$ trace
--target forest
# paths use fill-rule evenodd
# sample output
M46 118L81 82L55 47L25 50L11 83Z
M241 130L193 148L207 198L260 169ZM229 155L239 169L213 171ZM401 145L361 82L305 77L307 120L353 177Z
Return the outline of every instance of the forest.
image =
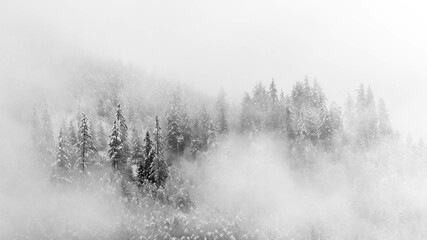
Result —
M425 180L426 158L427 151L423 142L404 138L392 126L385 102L376 96L369 85L360 84L353 89L342 106L327 98L319 82L307 78L278 87L274 79L248 88L238 104L228 103L226 91L222 90L214 97L204 95L186 86L146 76L134 68L118 64L81 64L65 85L64 99L74 99L61 105L50 102L47 95L38 95L34 100L31 113L20 115L20 120L28 124L26 148L30 153L33 162L28 175L34 175L34 187L35 203L26 202L27 209L10 217L14 221L26 220L0 232L6 239L422 239L426 238L423 197L416 197L421 193L414 183Z

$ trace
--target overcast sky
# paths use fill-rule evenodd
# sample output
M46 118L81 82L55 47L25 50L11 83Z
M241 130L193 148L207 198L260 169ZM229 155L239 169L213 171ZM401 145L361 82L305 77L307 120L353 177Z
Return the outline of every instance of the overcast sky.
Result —
M81 0L64 1L52 0L26 1L16 0L1 0L0 8L0 50L9 52L0 57L0 63L11 65L4 56L27 51L33 40L46 41L47 49L50 45L73 49L78 48L90 53L121 60L141 67L152 74L190 83L202 91L216 93L222 85L232 100L240 99L242 91L251 90L256 81L261 81L268 84L273 77L286 94L297 80L316 78L323 87L330 100L335 100L341 104L348 93L355 94L355 90L360 83L370 85L377 97L382 96L388 106L392 119L392 124L404 134L411 133L416 137L422 136L427 137L427 86L425 82L427 65L427 7L423 1L400 0L361 0L357 1L329 0L295 0L231 1L227 0L203 1L190 0L172 1L155 0L151 1ZM20 49L20 43L27 46Z

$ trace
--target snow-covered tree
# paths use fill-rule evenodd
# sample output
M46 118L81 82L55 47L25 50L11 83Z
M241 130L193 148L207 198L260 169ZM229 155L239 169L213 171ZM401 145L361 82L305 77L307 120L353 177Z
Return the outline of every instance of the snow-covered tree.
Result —
M155 153L153 147L153 142L151 141L149 132L147 130L144 140L145 145L143 151L144 151L143 155L144 157L143 161L140 161L137 166L137 181L141 184L143 184L145 180L148 180L150 173L150 167L154 159L154 155Z
M128 128L126 124L126 121L122 112L120 104L118 104L115 116L116 118L116 122L118 126L120 133L120 139L122 147L122 151L121 155L124 159L125 162L128 157L129 157L130 153L130 149L128 141L128 136L127 132Z
M211 120L208 112L207 111L206 107L203 105L200 111L199 115L200 123L199 121L200 127L200 145L202 150L207 150L208 146L209 146L210 128Z
M82 113L82 118L80 122L79 131L79 140L77 144L78 152L78 158L76 164L76 168L80 170L84 175L87 171L88 164L89 162L89 158L90 154L94 152L96 149L94 146L93 138L91 134L91 131L89 125L88 119L84 113Z
M110 134L109 137L110 137L108 153L108 156L111 162L112 167L114 172L123 172L126 162L124 157L123 156L123 148L119 123L115 120Z
M51 155L54 151L54 147L53 128L51 118L49 113L48 110L47 106L45 106L41 116L41 127L42 139L38 140L42 142L42 150L45 157L47 157Z
M225 98L225 93L223 89L221 89L218 95L216 106L217 110L216 125L217 130L220 135L228 133L227 105Z
M156 115L156 126L153 133L154 137L154 152L155 152L153 161L150 166L150 172L149 179L158 187L163 186L168 176L168 167L164 157L164 151L163 142L161 134L161 130L158 117Z
M66 148L66 142L64 136L64 130L65 129L61 128L58 138L58 143L56 149L56 161L52 164L51 175L51 179L53 182L70 183L72 182L71 171L71 164L69 160L69 155Z
M182 126L183 126L182 115L182 105L181 92L179 88L172 92L169 104L169 109L167 113L167 148L170 154L175 155L179 155L183 153L184 136Z
M140 137L136 128L133 128L132 133L132 141L131 157L131 161L133 164L137 164L144 161L144 149L142 141Z
M391 134L392 134L393 131L391 125L388 112L385 104L383 100L384 99L380 99L378 105L378 130L380 135L383 136L387 136Z

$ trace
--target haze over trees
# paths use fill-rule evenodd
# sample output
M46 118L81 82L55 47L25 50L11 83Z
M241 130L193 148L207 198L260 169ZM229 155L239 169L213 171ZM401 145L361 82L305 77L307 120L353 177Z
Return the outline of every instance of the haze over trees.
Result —
M322 189L311 181L334 188L329 182L338 174L345 176L353 182L339 178L348 190L363 191L365 185L373 187L372 182L364 183L360 178L364 176L370 181L377 181L376 177L365 175L377 171L380 176L389 176L381 169L392 162L394 167L399 167L398 156L409 151L417 165L426 155L424 144L409 142L403 148L401 137L392 127L386 104L383 99L377 97L369 86L359 85L355 96L349 95L342 106L327 98L320 84L307 78L287 86L278 86L274 78L265 85L260 82L242 96L240 104L235 105L228 103L226 92L221 89L215 97L200 97L197 92L178 86L169 88L167 98L144 96L155 90L164 91L163 86L144 92L145 86L137 85L134 79L126 78L126 69L121 69L116 77L99 74L100 78L87 84L85 91L76 94L81 101L70 111L55 115L56 122L52 120L48 104L34 107L30 119L32 144L37 153L39 165L48 171L50 185L59 191L74 189L98 195L99 204L115 195L119 198L109 203L124 208L108 231L94 231L80 235L81 239L91 238L115 239L119 238L136 239L311 239L355 238L365 230L343 231L321 215L318 221L311 215L297 223L289 223L287 214L277 216L280 221L267 220L270 224L264 226L258 222L267 219L247 204L264 208L268 211L291 211L285 206L299 201L287 193L303 198L306 190L310 194ZM361 209L351 209L359 214L372 208L356 198L348 198ZM60 238L66 238L74 234L78 239L79 232L69 233L54 230L51 235ZM364 219L371 225L377 224L377 214L373 213ZM284 185L289 179L300 190L295 191ZM245 194L256 190L255 199ZM371 165L384 166L375 170ZM277 192L287 195L276 196ZM372 201L379 201L375 195ZM279 200L285 203L277 205Z

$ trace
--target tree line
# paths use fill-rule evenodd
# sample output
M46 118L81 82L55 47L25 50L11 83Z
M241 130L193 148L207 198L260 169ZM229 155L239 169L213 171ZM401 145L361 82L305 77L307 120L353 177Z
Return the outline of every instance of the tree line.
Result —
M369 148L384 138L393 137L393 131L384 101L381 98L377 104L370 86L366 91L364 85L359 86L355 102L349 94L343 109L334 102L328 105L326 97L320 85L315 81L311 83L306 79L295 84L289 94L285 95L283 90L279 91L273 79L267 89L262 83L257 83L252 92L244 94L238 119L229 119L229 107L225 97L225 93L221 90L215 102L215 116L212 117L206 106L202 105L196 114L189 115L189 105L184 99L180 87L174 89L170 95L169 104L165 118L165 133L163 134L159 117L155 115L153 132L147 131L142 139L135 125L130 132L121 105L117 104L110 133L105 132L106 123L99 122L97 131L87 116L82 113L76 130L73 120L67 126L64 120L61 126L56 144L53 139L53 126L46 106L40 114L34 108L32 122L32 135L34 144L45 160L45 166L51 165L51 179L55 182L72 182L73 171L86 175L89 168L98 169L103 168L108 161L113 173L141 186L148 183L162 188L169 174L169 167L181 159L197 159L202 157L218 144L217 139L231 132L250 137L261 133L273 136L283 141L287 148L289 155L303 166L307 164L307 154L314 149L320 149L324 151L334 151L344 146L353 146L361 148ZM103 118L107 113L97 108L97 117ZM136 114L129 108L129 117L133 118ZM237 122L234 129L229 127L232 121Z

